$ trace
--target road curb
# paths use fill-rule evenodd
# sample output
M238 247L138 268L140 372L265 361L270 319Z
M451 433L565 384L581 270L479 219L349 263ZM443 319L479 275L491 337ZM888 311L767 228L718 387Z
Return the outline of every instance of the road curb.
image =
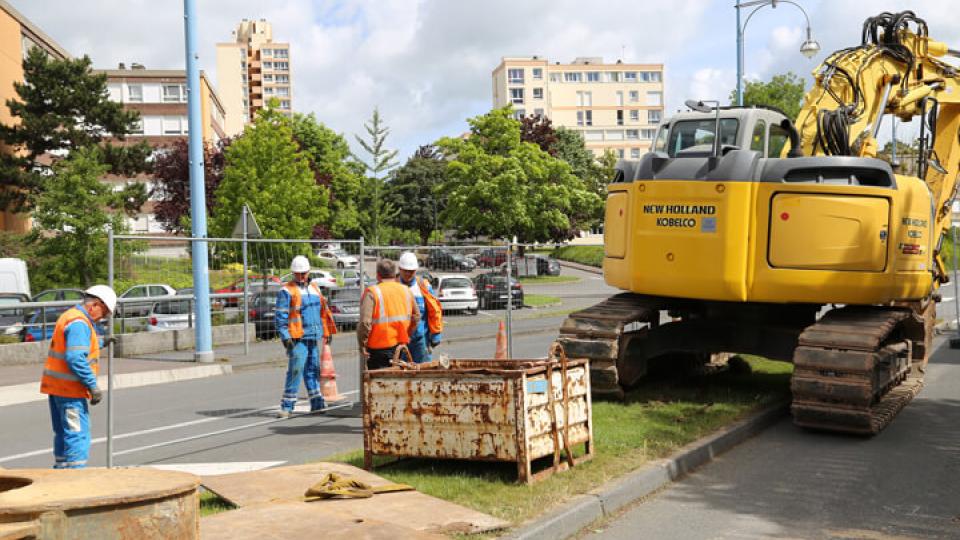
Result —
M685 446L669 458L656 461L586 494L578 496L552 511L501 537L502 540L549 540L570 538L601 517L612 516L620 510L686 475L737 445L754 436L779 420L788 412L789 402L783 401L766 408L746 418Z
M148 371L118 374L114 375L114 389L133 388L195 379L231 374L233 368L227 364L214 364L212 365L202 365L173 369ZM39 373L37 382L0 387L0 407L43 400L47 399L46 395L39 393ZM107 375L101 375L98 379L98 384L102 389L107 390Z
M602 268L592 266L574 262L560 259L557 259L560 265L590 273L601 275L603 274Z

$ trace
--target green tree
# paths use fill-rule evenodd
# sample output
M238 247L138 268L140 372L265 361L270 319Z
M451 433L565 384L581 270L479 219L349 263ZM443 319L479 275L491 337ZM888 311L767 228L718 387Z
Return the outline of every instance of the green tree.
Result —
M792 72L787 73L773 76L769 82L747 81L744 86L744 97L743 102L745 106L758 105L772 106L782 110L791 121L798 116L804 95L805 80ZM730 92L730 103L737 103L736 88Z
M355 135L355 139L367 155L367 159L355 157L363 165L366 175L360 190L361 211L359 215L360 221L360 228L364 236L374 245L380 245L388 239L383 235L385 227L397 217L398 211L386 198L386 175L397 166L395 159L398 151L386 149L385 143L390 131L383 123L379 111L375 108L370 120L364 124L369 141Z
M444 138L437 143L444 155L449 156L446 180L440 190L448 199L442 218L461 227L461 232L471 235L483 234L493 237L517 236L520 241L557 241L571 238L577 230L589 228L602 202L598 195L589 191L581 180L572 174L570 166L563 160L553 158L533 143L520 141L520 122L512 118L512 110L508 106L468 120L472 130L468 138Z
M608 151L609 156L605 155L599 160L594 156L593 152L586 147L584 139L579 132L561 126L555 130L554 156L569 164L574 175L581 179L589 190L601 197L606 197L606 188L608 183L612 181L613 173L605 166L611 157L616 164L616 158L612 151ZM602 217L602 207L596 217Z
M167 231L178 233L190 233L190 211L191 213L190 190L189 142L185 139L179 139L158 152L153 162L152 172L154 185L151 195L156 202L154 211L157 218ZM212 215L216 209L216 191L222 179L225 165L225 148L229 146L231 139L223 139L217 145L203 144L203 153L206 207L208 215Z
M216 209L211 222L211 230L214 235L229 236L246 203L255 216L265 238L282 238L305 239L311 237L314 227L328 219L328 190L316 182L307 158L294 140L289 119L272 109L263 109L247 129L229 145L225 152L226 162L222 178L216 190Z
M294 139L299 145L301 150L308 159L317 183L330 191L330 220L317 226L312 235L316 238L350 238L359 237L361 233L359 204L364 167L352 158L349 146L344 138L318 121L312 113L308 115L294 114L291 125Z
M404 165L393 171L391 180L387 185L387 201L400 211L393 221L394 225L402 229L417 231L420 245L428 244L432 233L439 229L439 210L445 206L445 201L437 193L446 178L447 163L434 146L426 145L419 148Z
M53 164L72 151L101 144L106 137L122 139L133 127L140 116L134 111L124 111L122 104L110 101L104 74L92 74L90 58L58 60L47 56L39 47L33 47L23 62L24 82L13 83L17 98L6 100L13 121L8 125L0 125L0 140L17 152L0 156L0 188L0 207L17 212L30 210L34 201L56 177L49 175ZM101 152L97 158L115 165L118 173L143 171L144 162L136 163L137 157L145 157L146 151L142 144L126 150Z
M86 287L105 278L107 269L107 232L111 229L118 233L125 231L124 214L131 214L145 202L146 196L141 184L139 194L132 189L118 192L99 180L107 170L97 149L81 148L73 151L69 157L53 164L51 180L46 188L36 199L36 208L33 215L37 227L30 235L36 267L31 272L32 279L38 288L74 286Z

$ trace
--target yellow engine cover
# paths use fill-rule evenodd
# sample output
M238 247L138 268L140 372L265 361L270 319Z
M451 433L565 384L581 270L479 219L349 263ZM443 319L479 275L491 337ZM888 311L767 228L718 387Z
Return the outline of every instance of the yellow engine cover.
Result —
M649 295L722 301L787 303L791 302L869 304L924 298L933 289L932 262L931 206L929 192L920 179L898 176L896 188L830 184L734 181L649 180L610 185L606 212L604 273L607 283L622 289Z

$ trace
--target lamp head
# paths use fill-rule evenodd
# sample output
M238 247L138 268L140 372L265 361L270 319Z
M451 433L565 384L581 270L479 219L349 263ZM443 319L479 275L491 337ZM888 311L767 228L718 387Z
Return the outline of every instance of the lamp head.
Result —
M804 41L800 48L800 52L807 58L811 58L819 52L821 48L819 44L816 40L810 39L809 38L805 41Z

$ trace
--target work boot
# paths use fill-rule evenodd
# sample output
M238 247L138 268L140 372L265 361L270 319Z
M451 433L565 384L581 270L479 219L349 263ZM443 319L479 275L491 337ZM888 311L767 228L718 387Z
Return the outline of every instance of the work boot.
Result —
M326 408L325 399L321 396L317 396L310 399L311 408L311 412L322 411L322 409Z
M278 414L277 415L278 418L282 419L289 418L291 415L291 411L285 410L280 410Z

